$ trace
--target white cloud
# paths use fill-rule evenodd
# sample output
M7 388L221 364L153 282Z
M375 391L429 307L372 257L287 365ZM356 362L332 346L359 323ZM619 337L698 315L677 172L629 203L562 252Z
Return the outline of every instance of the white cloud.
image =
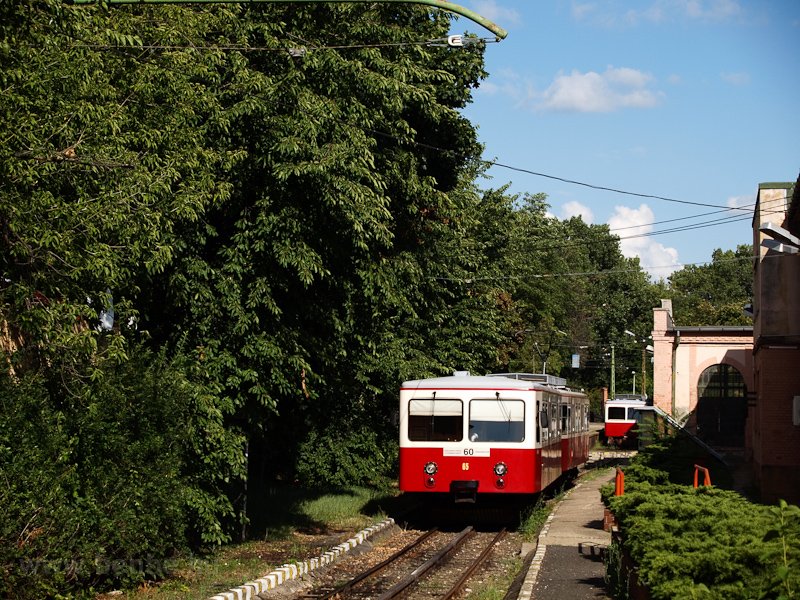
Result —
M492 82L484 80L479 83L479 87L477 88L480 93L491 95L495 95L500 92L501 88L500 86Z
M744 10L738 0L652 0L647 6L621 11L614 10L622 3L601 0L600 2L572 2L572 16L577 20L592 20L595 24L607 27L635 26L643 22L658 23L689 19L697 21L723 21L743 15Z
M738 73L722 73L720 78L724 81L733 85L744 85L749 84L750 80L750 74L743 72Z
M735 0L678 0L674 2L679 10L682 9L687 16L694 19L709 20L719 21L728 19L742 14L743 10L740 4Z
M519 25L522 21L519 12L513 9L498 6L496 0L478 0L470 3L472 10L488 20L506 25Z
M571 12L573 17L577 20L582 20L593 14L596 8L596 4L592 3L585 3L573 2Z
M503 68L496 73L491 75L492 81L486 80L481 81L479 86L476 91L476 94L496 95L503 95L508 97L519 104L524 96L522 89L527 85L522 79L519 73L510 68Z
M607 222L612 233L620 237L620 250L624 257L639 257L641 267L656 278L666 278L674 271L679 270L682 266L678 261L678 251L674 248L667 247L647 235L653 231L654 214L651 208L645 204L641 204L637 209L624 206L616 206L614 212Z
M602 73L591 72L584 73L574 70L569 74L560 73L549 87L541 93L533 91L531 97L534 107L539 110L581 112L609 112L625 108L649 108L657 105L664 94L647 88L653 79L649 74L630 68L617 68L610 66Z
M744 217L752 215L755 207L755 196L751 194L750 195L732 196L727 199L726 204L729 208L736 209L742 209L730 212L732 217L742 216Z
M566 220L575 217L581 217L585 223L590 224L594 222L594 214L590 208L576 201L568 201L561 208L562 219Z
M751 194L748 195L734 196L729 197L726 202L726 205L731 208L739 208L744 207L748 208L752 210L755 205L755 197Z

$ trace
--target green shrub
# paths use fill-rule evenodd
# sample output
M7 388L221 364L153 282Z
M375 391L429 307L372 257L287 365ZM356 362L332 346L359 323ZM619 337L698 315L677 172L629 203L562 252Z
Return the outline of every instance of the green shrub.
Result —
M712 487L698 487L669 483L670 473L655 467L669 454L670 439L662 444L642 452L625 471L626 487L624 496L615 497L610 486L603 487L603 497L615 514L623 536L622 549L628 553L638 567L640 580L648 586L654 599L691 598L735 599L758 598L795 598L800 582L797 566L800 556L800 508L782 503L778 508L755 504L733 492ZM691 462L674 472L691 471ZM618 580L620 575L610 572L608 578ZM680 463L673 457L668 461L675 467Z
M0 597L31 598L56 597L93 597L92 590L127 586L163 575L165 560L188 547L191 540L213 538L230 503L211 487L196 484L202 461L195 461L198 423L198 391L175 365L141 350L138 356L114 367L106 366L95 380L73 379L67 395L64 388L37 376L0 382L0 503L5 509L0 524ZM217 465L213 453L208 452L206 470ZM211 449L209 432L204 432L207 449ZM198 518L199 509L207 512L205 522Z
M326 489L353 486L385 487L393 482L392 475L397 459L397 445L380 444L377 433L370 430L360 428L355 430L342 431L310 432L300 447L300 454L297 466L297 476L303 485Z

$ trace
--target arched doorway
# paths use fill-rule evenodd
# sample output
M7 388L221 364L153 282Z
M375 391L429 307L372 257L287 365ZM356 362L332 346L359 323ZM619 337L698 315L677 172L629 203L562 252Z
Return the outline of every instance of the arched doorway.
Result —
M703 371L698 380L698 401L696 417L698 436L705 441L717 446L743 446L747 411L747 389L742 375L735 367L725 364L716 364Z

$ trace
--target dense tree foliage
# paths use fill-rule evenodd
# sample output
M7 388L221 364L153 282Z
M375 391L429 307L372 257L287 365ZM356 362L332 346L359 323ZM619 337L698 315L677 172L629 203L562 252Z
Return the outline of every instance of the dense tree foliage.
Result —
M13 517L3 523L3 571L19 575L10 585L38 594L110 584L131 574L102 571L104 561L163 556L188 544L214 544L228 540L238 511L236 483L244 478L246 440L280 452L309 481L344 482L358 472L370 480L386 474L295 456L306 448L361 448L350 460L365 463L392 436L389 404L400 378L490 363L502 331L494 287L469 288L462 279L491 268L473 234L483 228L480 210L485 201L473 186L480 151L473 128L458 112L483 72L480 46L457 52L420 43L447 34L449 18L419 8L367 6L252 8L70 8L55 1L2 5L2 188L0 196L3 343L8 365L2 416L2 461ZM116 320L109 332L95 324L113 309ZM358 436L366 426L377 434Z
M0 299L0 340L5 361L0 392L0 500L10 509L0 531L3 592L27 588L32 597L82 593L158 574L160 560L172 553L226 543L244 522L245 481L299 480L307 485L379 484L394 475L396 390L401 381L453 371L545 370L564 375L588 389L607 384L609 344L628 342L624 329L645 335L658 294L636 261L624 258L607 227L551 218L544 195L512 196L504 189L476 188L484 167L475 129L460 113L484 74L481 43L453 49L424 43L447 35L452 24L448 14L412 6L369 4L70 7L57 0L0 4ZM582 369L570 369L569 356L583 353Z
M734 250L715 250L712 255L712 261L705 265L689 266L672 274L669 280L672 293L675 319L679 324L687 326L716 325L752 325L752 318L744 313L745 305L752 302L753 270L753 250L751 245L740 245Z

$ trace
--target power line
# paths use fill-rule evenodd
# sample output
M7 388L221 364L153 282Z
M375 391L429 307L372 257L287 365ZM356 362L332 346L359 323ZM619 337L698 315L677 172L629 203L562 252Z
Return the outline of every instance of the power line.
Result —
M140 45L136 46L114 45L78 44L74 46L101 49L183 50L232 51L250 52L255 51L275 51L288 52L294 56L293 52L304 54L306 50L352 49L415 46L425 45L430 46L466 46L480 43L495 43L500 41L496 38L483 38L455 36L446 38L431 39L405 42L338 45L306 45L297 47L253 46L236 45L220 46L176 45ZM480 162L490 167L495 166L518 172L602 191L637 197L696 206L700 206L723 209L721 211L748 211L756 204L733 207L674 198L653 194L635 192L607 186L603 186L514 166L495 161L479 159ZM406 143L444 153L453 154L451 150L411 140L405 140ZM398 142L404 142L395 135L361 126L364 131L392 139ZM453 45L452 38L457 38L461 41ZM353 124L339 121L349 126ZM683 217L688 219L697 217Z
M733 207L716 204L678 199L659 195L634 192L590 183L535 171L521 167L517 167L494 161L483 159L474 159L477 161L490 167L495 166L515 171L598 190L627 195L689 205L721 209L725 211L751 211L750 205L745 205L741 207ZM402 140L394 135L367 127L360 127L363 131L384 137L419 148L427 149L451 155L457 155L457 153L451 150L413 140ZM341 122L348 125L352 124Z
M660 269L672 269L677 265L664 265L662 266L640 266L636 268L629 268L592 271L557 273L531 273L520 275L477 277L451 277L435 276L426 278L432 280L446 281L464 283L523 280L532 279L545 279L575 277L605 276L629 273L639 273L643 271L656 271ZM725 259L703 261L692 263L683 263L677 266L682 268L706 265L758 260L759 256L752 255ZM763 261L776 258L784 258L789 255L766 255L759 258Z
M80 43L72 44L70 48L84 48L102 50L147 50L176 51L180 50L238 52L287 52L293 56L301 56L309 51L322 50L335 50L421 46L438 47L449 47L453 48L471 46L480 43L496 43L500 41L495 38L480 38L464 36L450 36L446 38L439 38L402 42L386 42L361 44L317 45L306 43L299 45L269 46L254 46L237 44L227 45L204 45L184 44L180 45L144 44L125 45L121 44L98 44Z
M603 186L543 173L524 168L516 167L493 161L482 161L492 166L496 166L519 172L572 184L598 190L611 192L619 194L683 204L716 208L721 208L727 210L747 210L746 208L736 207L728 207L720 205L684 200L651 194L633 192L615 188Z

